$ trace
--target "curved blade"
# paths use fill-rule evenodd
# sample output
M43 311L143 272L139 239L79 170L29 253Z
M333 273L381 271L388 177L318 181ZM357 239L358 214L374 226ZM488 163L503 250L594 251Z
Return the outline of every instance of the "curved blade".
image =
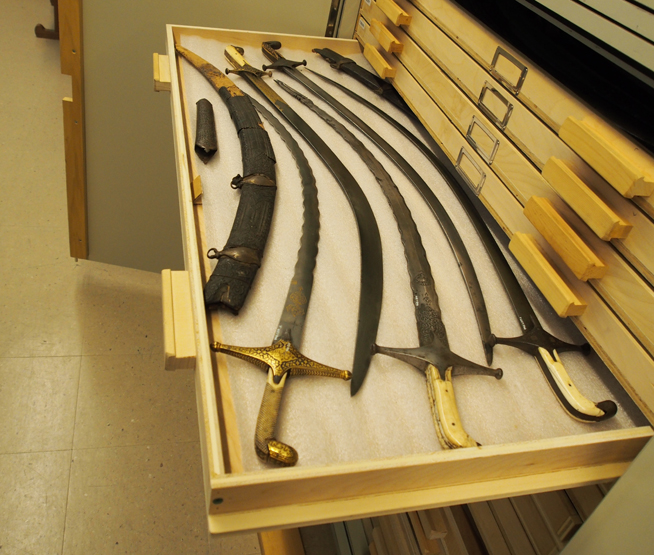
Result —
M273 342L284 339L295 345L300 345L305 320L313 284L313 272L315 267L318 250L320 219L318 200L318 193L314 176L309 163L299 145L280 121L254 98L250 99L255 108L268 122L285 142L295 161L299 171L302 185L303 205L303 223L299 249L293 277L291 281L281 317Z
M374 214L363 192L353 176L341 161L316 132L274 91L261 78L258 71L247 63L234 47L228 47L225 53L228 60L234 67L240 69L239 73L264 95L282 115L303 137L325 164L337 181L346 195L356 218L361 248L361 283L358 315L358 327L352 371L352 394L355 394L363 382L370 364L381 312L383 273L381 238Z
M492 349L490 345L491 331L488 314L480 284L473 265L464 243L456 227L446 211L429 186L400 153L359 117L311 80L293 67L294 62L290 62L284 59L277 51L266 48L264 43L263 53L271 60L274 55L276 64L264 67L281 69L288 75L299 82L317 96L328 104L339 114L362 132L383 151L386 155L405 175L419 191L430 207L447 238L461 270L473 307L488 364L492 363Z
M491 348L496 344L510 345L533 355L536 359L551 388L564 408L572 417L582 421L591 422L601 421L612 417L617 411L617 406L613 401L607 400L592 404L602 412L599 416L591 411L582 412L569 401L565 389L559 385L565 381L555 379L552 369L559 366L548 363L543 354L542 349L548 354L550 359L558 352L576 350L588 355L590 351L590 344L574 345L562 341L543 329L528 299L489 229L465 191L467 187L446 154L435 141L431 140L432 151L410 131L381 109L341 84L326 77L308 68L311 73L328 82L368 108L384 119L416 146L443 176L450 188L457 197L473 225L498 273L511 302L523 332L522 336L515 338L501 338L491 337Z

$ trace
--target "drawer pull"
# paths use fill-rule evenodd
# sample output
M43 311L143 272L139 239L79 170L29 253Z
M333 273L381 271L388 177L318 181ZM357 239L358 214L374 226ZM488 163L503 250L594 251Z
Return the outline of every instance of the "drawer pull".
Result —
M610 141L585 121L581 121L569 116L564 122L559 131L559 137L564 141L623 196L629 198L636 196L651 196L654 192L654 176L644 168L639 167L612 145Z
M166 55L161 55L157 53L153 53L153 60L154 88L155 92L167 91L171 91L171 78L169 62L169 57Z
M486 81L479 96L478 106L483 113L496 125L503 130L506 128L513 111L513 104L506 99L504 97L493 85ZM505 111L502 118L496 116L492 109L487 104L483 103L488 91L504 106Z
M491 64L490 73L510 90L515 95L519 94L527 75L528 70L527 66L522 63L518 59L503 48L498 45ZM512 80L509 76L505 76L501 71L515 73L516 67L519 72L518 76ZM509 67L506 63L507 60L514 68Z
M392 0L376 0L377 7L390 19L393 24L398 26L403 25L408 25L411 23L412 17Z
M390 78L394 78L396 74L396 71L377 50L377 49L368 43L366 43L364 47L364 56L372 66L376 73L383 79Z
M455 164L455 167L459 173L477 197L480 194L486 178L486 174L475 160L471 156L463 146L460 151ZM476 170L479 175L478 182L475 184L473 180L469 176L464 164L464 157L466 165L469 164Z
M376 19L372 19L370 26L370 32L378 41L381 47L388 53L401 53L403 50L403 44L397 40L395 36L387 29L385 25Z
M558 213L552 204L548 199L540 197L530 197L524 208L524 214L571 270L577 278L583 281L602 278L606 273L607 267Z
M580 299L554 267L549 259L541 249L532 235L524 233L515 233L509 244L509 249L556 312L560 317L577 316L582 315L588 305Z
M566 163L552 156L543 167L542 175L563 200L569 205L600 239L607 241L614 239L623 239L627 237L633 226L618 215L579 178Z
M189 274L185 271L162 270L162 293L164 337L164 366L166 370L195 369L196 351Z
M499 148L500 142L483 123L482 121L475 116L473 117L466 134L466 138L470 144L481 157L488 165L491 165ZM478 140L473 139L473 134L476 127L478 127L490 140L492 145L490 148L488 153L484 150Z

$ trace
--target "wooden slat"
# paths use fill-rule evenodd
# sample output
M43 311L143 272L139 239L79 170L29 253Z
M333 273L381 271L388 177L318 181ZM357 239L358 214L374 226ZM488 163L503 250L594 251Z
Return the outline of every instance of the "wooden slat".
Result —
M370 28L371 32L381 45L385 52L390 53L401 53L403 46L388 29L385 25L376 19L372 19L370 23Z
M638 167L635 163L624 156L604 137L594 129L583 121L570 116L564 122L559 131L559 136L592 167L614 187L619 193L628 198L636 196L651 196L654 192L654 175L649 175L647 169Z
M553 81L541 70L524 58L507 43L484 27L451 0L411 0L419 9L486 70L490 71L493 58L499 46L528 65L528 74L518 95L519 99L542 120L557 133L565 120L570 116L590 122L605 136L613 135L610 140L615 148L620 148L623 154L640 166L647 168L649 174L654 174L654 160L633 143L596 117L587 106ZM635 202L650 216L654 218L654 196L635 198Z
M435 540L429 538L425 532L425 530L417 512L411 510L408 515L418 543L421 551L422 555L440 555L441 551L439 543Z
M409 25L411 22L411 17L403 9L399 7L397 3L392 0L376 0L376 4L383 13L392 21L394 25Z
M562 160L553 157L548 160L543 169L543 176L558 194L582 219L595 233L600 238L606 241L618 238L623 239L627 237L633 228L633 225L624 220L617 214L575 174L573 170Z
M157 53L153 53L153 68L154 88L155 92L167 91L171 91L171 84L169 60L168 55L161 55Z
M417 513L425 533L428 538L432 540L443 538L447 533L447 526L445 516L442 509L426 509L428 510L418 511Z
M576 325L649 418L654 420L654 389L650 386L654 379L654 361L623 323L616 316L590 285L579 281L577 290L589 307L583 316L574 318ZM394 84L434 138L455 163L461 149L469 149L467 142L419 84L403 66L399 65ZM517 231L533 234L535 230L523 215L521 206L512 194L476 153L470 151L470 156L484 172L485 183L478 197L510 238ZM568 279L574 281L574 275L565 268L569 272ZM550 246L543 241L542 247L546 249Z
M522 233L515 233L509 244L510 250L558 315L562 317L579 316L583 314L587 306L578 296L553 265L551 261L539 247L533 236Z
M88 258L88 238L85 143L84 90L82 41L82 11L81 0L58 0L61 73L71 76L72 98L64 98L63 103L64 127L64 145L65 151L69 236L70 256L77 258Z
M395 77L395 70L381 54L373 47L368 44L364 45L364 55L375 71L382 79L391 78Z
M649 316L654 308L654 291L631 266L614 248L599 239L586 225L561 199L541 175L521 154L514 145L499 133L488 120L460 91L452 82L402 30L397 29L397 34L405 46L403 54L389 57L389 63L398 71L393 83L398 87L398 75L406 68L463 136L467 136L465 142L470 143L470 136L486 140L476 149L484 159L482 163L489 167L487 174L495 173L504 183L523 206L531 196L541 196L549 199L557 210L593 250L607 267L607 272L603 279L593 285L601 296L623 319L631 331L646 347L654 357L654 320ZM376 46L376 41L369 32L364 39ZM471 129L478 129L482 124L488 131L471 133ZM649 241L642 246L643 251L652 250L645 248ZM490 148L493 141L498 148ZM654 262L651 251L649 257ZM539 242L542 248L545 241ZM453 155L456 159L458 150ZM493 136L491 140L487 133Z
M654 250L648 248L649 238L654 236L654 222L641 211L651 214L647 209L648 198L639 197L635 198L640 210L634 210L634 203L623 197L521 103L506 93L500 84L439 28L407 0L398 0L401 6L413 16L412 26L405 33L428 54L471 101L482 106L479 101L486 85L490 83L493 90L504 91L504 95L512 104L511 116L504 132L541 170L552 156L564 161L589 188L614 210L619 217L633 227L633 234L612 243L627 259L654 286ZM610 133L605 126L600 129L603 135L610 138L611 144L622 152L624 156L638 161L640 165L647 166L647 160L615 132ZM369 19L378 18L390 25L380 10L364 3L362 7L362 14ZM490 104L495 94L487 91L484 95L484 104ZM505 107L499 106L495 111L500 116ZM402 36L401 30L396 35Z
M485 545L490 555L513 555L504 537L488 502L481 502L479 503L472 503L468 505L477 527L481 535Z
M262 555L305 555L304 549L299 531L296 527L292 529L276 530L259 533L259 541Z
M527 202L524 208L524 214L566 264L573 272L577 278L583 281L590 279L601 279L606 273L607 269L605 265L557 212L549 200L541 197L531 197Z

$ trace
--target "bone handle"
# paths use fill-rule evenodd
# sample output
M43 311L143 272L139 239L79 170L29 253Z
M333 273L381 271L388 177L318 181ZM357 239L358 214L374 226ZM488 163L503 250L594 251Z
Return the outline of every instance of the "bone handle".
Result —
M443 448L477 447L479 444L467 434L463 428L456 403L452 383L452 368L447 369L444 381L440 376L438 369L434 365L429 365L426 373L428 390L434 423L439 440Z
M275 439L275 430L285 382L288 374L284 374L278 384L274 383L272 370L268 371L268 377L257 421L255 435L255 449L259 458L265 462L270 462L285 466L294 466L299 458L295 449Z

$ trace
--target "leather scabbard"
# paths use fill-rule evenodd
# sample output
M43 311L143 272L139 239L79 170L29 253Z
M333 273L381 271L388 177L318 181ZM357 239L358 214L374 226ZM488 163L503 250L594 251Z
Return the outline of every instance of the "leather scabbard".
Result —
M267 133L264 129L257 113L247 96L234 95L224 86L218 92L227 105L230 115L237 130L241 147L244 177L238 176L233 179L232 186L241 189L241 195L235 219L227 242L223 250L212 255L219 260L204 290L205 304L208 308L226 307L236 314L242 307L260 264L268 234L272 217L276 192L274 153Z

